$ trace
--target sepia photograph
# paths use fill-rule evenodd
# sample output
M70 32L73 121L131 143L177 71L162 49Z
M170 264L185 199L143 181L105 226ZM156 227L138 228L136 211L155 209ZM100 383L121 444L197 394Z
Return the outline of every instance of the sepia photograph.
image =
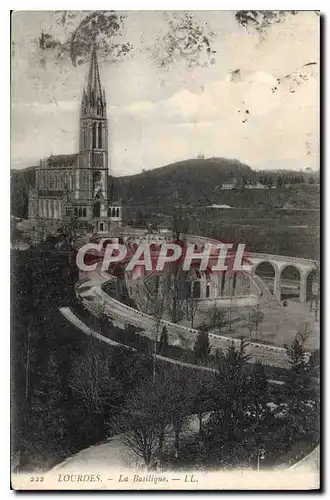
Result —
M11 488L15 490L183 490L264 490L320 490L320 287L320 10L19 10L11 12L10 195L10 449Z

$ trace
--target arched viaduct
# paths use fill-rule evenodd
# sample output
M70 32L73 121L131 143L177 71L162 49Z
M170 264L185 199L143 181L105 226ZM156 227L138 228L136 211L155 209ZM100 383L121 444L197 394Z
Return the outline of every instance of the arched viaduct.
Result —
M295 270L296 274L295 281L299 283L299 300L303 303L311 299L313 292L313 279L319 280L319 262L315 260L289 256L255 253L248 253L247 257L252 267L251 277L256 287L259 288L259 293L269 295L269 291L263 279L263 275L258 272L261 266L267 264L271 267L272 271L271 276L267 276L267 282L272 279L272 294L275 300L280 301L281 297L282 285L291 281L285 278L285 274L288 269ZM202 273L200 280L200 287L199 296L202 300L218 297L231 297L236 288L236 295L239 295L243 285L241 275L236 282L236 278L226 280L224 276L207 276L207 273ZM115 237L126 243L133 244L149 243L160 244L163 242L168 242L173 241L172 233L160 235L156 234L136 234L131 232L117 233ZM203 250L205 243L210 243L218 246L221 242L211 238L188 234L185 234L181 236L191 243L196 243L196 250ZM108 236L102 235L101 239L107 240L115 235ZM255 288L251 293L255 295Z
M313 293L313 278L319 279L319 262L307 259L265 254L250 254L249 258L253 266L254 273L257 273L259 267L263 264L269 264L273 269L273 295L278 301L281 300L281 291L282 285L285 280L284 274L286 269L291 268L296 271L299 281L299 300L304 303L312 297Z

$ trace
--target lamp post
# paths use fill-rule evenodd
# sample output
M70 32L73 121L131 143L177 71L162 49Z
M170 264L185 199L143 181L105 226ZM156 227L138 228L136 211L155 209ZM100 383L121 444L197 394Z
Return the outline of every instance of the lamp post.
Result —
M259 473L260 469L260 460L266 459L265 458L265 454L266 452L264 448L260 447L258 447L257 454L257 470Z

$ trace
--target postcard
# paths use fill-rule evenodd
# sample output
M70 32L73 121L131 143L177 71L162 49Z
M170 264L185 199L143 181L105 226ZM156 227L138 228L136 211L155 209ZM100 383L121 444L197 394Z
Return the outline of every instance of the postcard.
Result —
M320 11L49 11L12 11L11 20L11 483L14 490L316 490L320 488L320 95Z

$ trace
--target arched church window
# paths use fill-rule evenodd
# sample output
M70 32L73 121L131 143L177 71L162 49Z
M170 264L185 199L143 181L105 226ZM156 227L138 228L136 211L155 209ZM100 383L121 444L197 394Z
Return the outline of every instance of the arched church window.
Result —
M93 217L95 218L99 218L100 216L100 202L98 201L96 201L93 206Z
M201 287L200 282L201 281L194 281L193 286L193 298L200 298Z
M94 121L92 128L92 147L94 150L97 146L97 142L96 138L97 132L96 124Z
M119 208L117 208L116 211L116 217L119 218Z
M86 217L86 208L83 208L83 217Z
M83 149L88 149L87 136L87 131L85 126L83 129L83 137L82 135L83 143Z
M98 148L101 149L102 147L102 125L101 121L98 125Z
M83 149L88 149L88 143L87 139L88 135L87 132L86 127L84 127L83 132L82 138L83 144Z
M115 215L116 213L115 208L112 208L112 217L113 217L117 216Z
M225 283L225 278L226 280L225 272L223 272L221 279L221 289L220 294L222 297L224 293Z
M52 190L54 189L54 181L53 176L50 176L49 181L49 189Z

